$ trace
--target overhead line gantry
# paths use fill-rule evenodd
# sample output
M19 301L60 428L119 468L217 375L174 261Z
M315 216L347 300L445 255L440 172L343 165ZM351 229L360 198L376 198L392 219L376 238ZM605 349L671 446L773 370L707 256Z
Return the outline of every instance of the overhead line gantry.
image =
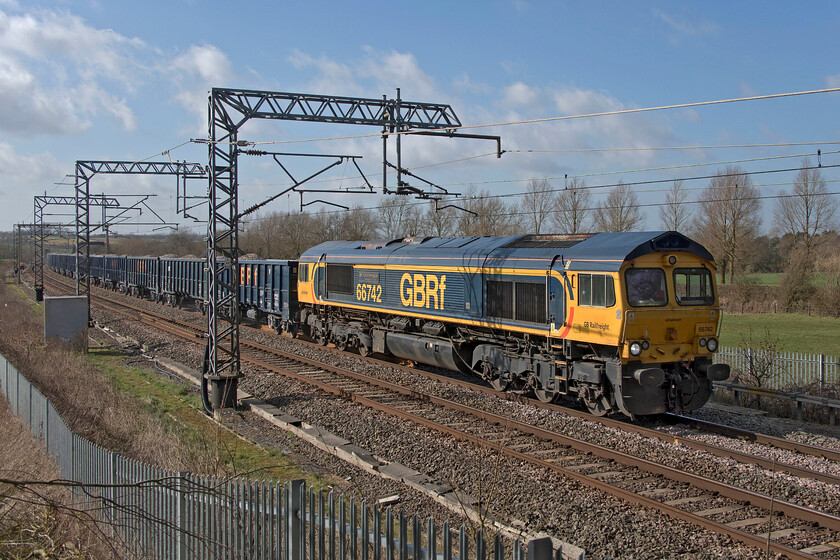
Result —
M401 139L403 134L412 132L456 138L494 139L499 147L497 155L501 155L500 140L497 136L466 135L455 133L462 123L448 104L402 101L398 89L396 99L380 99L221 88L213 88L209 94L208 121L209 180L208 261L208 342L204 378L210 386L212 407L216 409L234 407L238 380L241 376L239 340L240 309L239 304L239 290L240 280L238 243L239 221L243 214L238 209L238 155L252 143L238 138L241 127L251 119L267 119L376 126L381 128L383 141L383 193L412 194L427 198L427 194L402 182ZM389 191L387 187L387 140L392 134L397 137L396 191Z
M77 274L76 287L76 294L87 296L89 306L90 280L89 267L91 222L89 217L91 201L97 198L90 195L90 181L93 176L99 174L164 175L175 175L178 182L190 179L206 178L207 174L203 164L172 161L158 162L145 161L141 162L89 160L78 160L75 167L76 251ZM167 225L165 221L146 205L145 201L150 195L146 197L134 205L123 209L123 213L135 208L139 208L141 204L159 219L154 225ZM80 281L83 275L85 281Z

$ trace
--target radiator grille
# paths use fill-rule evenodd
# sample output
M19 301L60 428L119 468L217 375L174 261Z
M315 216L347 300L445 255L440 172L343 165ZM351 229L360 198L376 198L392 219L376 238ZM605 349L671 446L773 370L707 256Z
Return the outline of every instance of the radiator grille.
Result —
M546 313L545 284L529 283L516 283L516 320L537 323L545 324L547 320Z
M328 295L339 294L353 294L353 265L328 264L326 278Z
M487 285L487 315L493 317L512 319L514 318L513 282L488 280Z

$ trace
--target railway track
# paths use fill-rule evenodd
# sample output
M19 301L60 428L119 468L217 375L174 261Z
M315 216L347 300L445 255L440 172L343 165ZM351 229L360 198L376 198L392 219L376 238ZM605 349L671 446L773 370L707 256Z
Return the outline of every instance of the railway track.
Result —
M706 478L506 417L359 373L310 360L242 339L242 362L260 370L286 376L376 410L550 471L627 501L657 510L669 516L733 538L752 546L783 554L791 558L815 558L815 554L835 552L840 534L840 517ZM202 329L105 297L112 310L184 339L202 342L204 334ZM762 459L720 448L714 451L706 444L691 442L692 448L721 454L732 459L763 466ZM790 465L770 465L795 476L812 478L831 484L838 484L838 478L824 473L806 472ZM660 432L621 423L620 429L662 439L669 437ZM446 382L476 388L473 384L445 378ZM132 308L131 312L121 311L118 307Z
M755 465L770 470L787 473L800 478L808 478L831 484L840 485L840 477L831 474L800 467L745 453L671 434L629 422L625 419L606 417L596 417L585 411L557 404L549 404L530 398L519 392L510 391L501 393L475 379L460 379L448 374L442 375L423 367L408 367L392 361L386 361L389 367L425 377L432 380L485 394L518 402L526 402L533 407L550 411L555 411L601 425L607 428L624 431L668 443L677 443L685 447L742 463ZM696 431L716 434L752 442L779 449L840 462L840 451L785 439L688 417L668 414L659 418L665 423L686 425ZM298 344L316 347L323 351L347 355L345 352L322 347L316 344L297 339ZM360 360L375 364L383 364L383 358L355 356ZM124 302L110 298L114 305L125 306ZM142 308L131 306L138 312L145 312ZM64 284L64 288L73 288L68 284ZM243 327L246 332L251 328Z

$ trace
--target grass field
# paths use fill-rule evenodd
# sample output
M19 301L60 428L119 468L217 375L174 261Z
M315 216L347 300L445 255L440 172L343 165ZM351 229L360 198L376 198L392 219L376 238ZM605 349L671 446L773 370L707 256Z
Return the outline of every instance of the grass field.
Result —
M720 342L722 346L758 346L768 335L776 341L780 350L785 351L840 356L840 318L816 317L799 314L723 314Z

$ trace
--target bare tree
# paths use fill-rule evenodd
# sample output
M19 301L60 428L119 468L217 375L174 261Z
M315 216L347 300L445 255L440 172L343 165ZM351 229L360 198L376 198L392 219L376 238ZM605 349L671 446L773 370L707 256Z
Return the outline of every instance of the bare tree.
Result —
M737 166L728 166L723 170L718 172L701 194L700 201L700 212L695 216L694 227L696 237L711 251L721 265L720 269L724 282L728 270L730 283L734 280L737 262L742 258L744 250L757 235L760 217L761 204L756 187L752 185L750 176Z
M471 185L466 190L462 203L466 211L458 214L457 225L457 233L466 236L500 236L511 235L515 229L515 224L509 207L502 199L491 196L485 191L478 191Z
M338 224L336 239L357 240L367 240L375 237L377 223L372 212L359 206L354 206L350 210L338 215L337 226Z
M591 208L591 193L586 188L584 179L573 178L564 189L557 194L555 198L556 211L552 216L553 228L555 232L576 234L588 231L590 222Z
M687 198L687 193L682 188L683 181L680 179L675 179L665 197L665 201L663 205L659 207L659 214L665 229L675 231L679 231L685 228L688 224L689 211L685 203Z
M283 245L277 255L272 254L270 258L297 259L305 250L322 241L317 236L317 228L312 215L302 212L285 214L285 221Z
M377 210L378 223L377 232L385 238L411 237L418 234L420 223L419 210L415 201L407 196L391 196L383 199Z
M812 168L809 161L805 159L795 179L792 194L788 195L787 191L783 191L781 197L777 199L774 213L776 227L782 235L790 235L793 240L793 250L800 249L804 251L806 266L811 267L815 248L820 244L821 234L833 228L837 211L837 201L829 196L825 181L819 170Z
M544 233L543 229L552 213L554 205L553 197L550 192L551 187L547 179L531 179L519 205L520 210L525 219L525 225L529 233L539 234Z
M274 258L277 253L279 242L285 231L283 216L277 212L272 212L264 215L257 213L250 220L242 222L243 230L240 234L239 241L239 246L242 254L254 254L264 258Z
M609 193L605 201L598 204L595 210L595 227L597 231L612 232L626 232L635 230L643 225L644 219L638 207L638 196L621 181Z
M428 205L419 225L419 233L439 237L447 237L455 235L457 224L457 214L462 211L454 207L461 203L457 200L442 200L437 203L432 202Z

